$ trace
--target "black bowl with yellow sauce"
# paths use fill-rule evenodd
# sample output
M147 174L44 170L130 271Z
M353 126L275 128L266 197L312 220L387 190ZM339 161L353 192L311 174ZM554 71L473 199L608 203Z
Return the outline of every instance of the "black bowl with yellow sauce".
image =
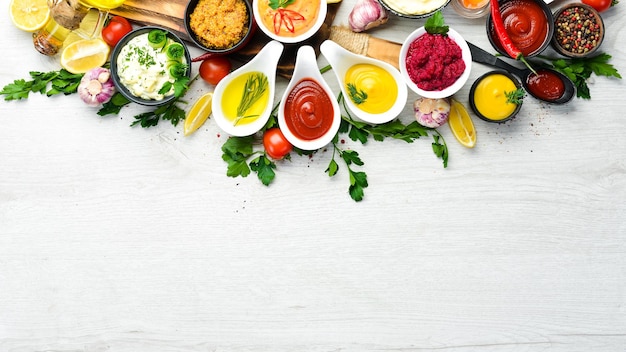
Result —
M252 36L256 28L250 0L190 0L186 8L184 22L187 33L194 44L205 51L220 54L228 54L243 48Z

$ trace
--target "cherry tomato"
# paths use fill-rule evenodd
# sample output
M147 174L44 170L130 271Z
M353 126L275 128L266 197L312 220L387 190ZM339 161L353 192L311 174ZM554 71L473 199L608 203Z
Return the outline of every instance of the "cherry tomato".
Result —
M226 57L220 56L216 56L203 60L199 68L199 73L202 79L208 83L213 85L217 85L231 70L231 63Z
M110 47L114 47L121 39L121 38L134 29L127 19L121 16L113 16L109 21L102 31L102 38Z
M613 0L582 0L582 3L586 4L594 8L597 12L602 12L606 10L611 7L612 1Z
M269 129L264 132L263 140L263 144L267 155L274 159L278 160L281 159L291 151L292 147L291 143L287 140L282 132L279 127L275 127Z

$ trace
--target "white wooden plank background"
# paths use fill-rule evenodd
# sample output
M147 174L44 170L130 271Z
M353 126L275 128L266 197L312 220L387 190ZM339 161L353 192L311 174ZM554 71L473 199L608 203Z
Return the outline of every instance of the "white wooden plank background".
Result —
M347 194L348 180L344 166L333 180L323 173L330 159L329 151L279 164L276 180L268 189L253 178L226 178L220 148L226 136L211 121L191 137L183 137L181 128L162 123L153 129L129 128L138 107L128 108L118 117L99 117L74 96L49 98L34 95L25 102L0 102L0 352L175 352L210 351L230 352L493 351L626 351L626 156L623 80L598 78L591 82L591 101L578 99L565 106L551 106L527 99L519 116L509 124L493 125L474 119L478 135L477 147L469 151L458 144L446 126L439 128L451 151L447 170L432 154L429 139L410 144L394 141L346 144L361 153L370 184L364 202L354 203ZM6 11L0 13L3 52L0 85L28 76L28 71L58 69L58 63L34 52L29 35L13 27ZM621 73L626 73L624 3L602 14L608 31L603 47ZM444 12L447 22L475 44L491 51L484 30L484 19L465 20L448 7ZM369 34L398 41L424 21L395 18ZM354 1L344 0L335 23L345 23ZM198 81L189 93L190 100L213 88ZM474 63L470 82L490 69ZM401 120L411 121L412 94ZM466 104L470 83L456 97ZM329 84L337 87L332 73L327 73Z

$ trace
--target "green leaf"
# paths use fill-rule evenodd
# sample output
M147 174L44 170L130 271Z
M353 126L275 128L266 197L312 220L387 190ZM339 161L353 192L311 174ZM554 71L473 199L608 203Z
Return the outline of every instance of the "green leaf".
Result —
M447 35L450 26L446 26L443 15L441 11L437 11L430 17L429 17L424 26L427 33L434 34Z
M352 199L358 202L363 200L364 195L364 189L368 186L366 173L362 172L355 172L349 169L350 178L350 182L349 193Z
M333 177L338 171L338 166L337 162L332 158L326 170L324 171L327 172L329 175L329 177Z
M264 156L259 156L259 157L250 162L250 167L253 171L257 172L257 176L262 183L267 186L274 180L275 176L274 168L276 168L276 164L268 158Z
M364 165L363 161L360 158L358 152L351 150L346 150L341 153L341 156L348 166L352 164L358 165L360 166Z
M362 90L357 88L353 83L347 83L347 88L350 98L354 103L354 104L359 105L366 102L368 96L366 92Z
M433 135L433 138L432 149L436 156L442 159L444 168L446 168L448 163L448 150L447 146L445 142L441 136L437 134L438 135Z
M239 154L247 156L251 155L253 152L253 143L254 139L251 135L246 137L231 137L227 139L227 140L221 148L223 152L228 152L234 154Z
M268 3L270 7L274 10L276 10L281 7L286 7L291 4L295 2L295 0L269 0Z
M110 101L106 103L104 103L97 113L100 116L105 116L111 114L118 114L124 106L129 105L130 101L120 93L116 92L112 97Z

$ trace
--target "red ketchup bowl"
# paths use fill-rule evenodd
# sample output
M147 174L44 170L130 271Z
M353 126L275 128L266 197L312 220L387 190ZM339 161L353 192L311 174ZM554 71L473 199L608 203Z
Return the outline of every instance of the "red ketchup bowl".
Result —
M532 57L537 55L544 51L550 44L554 33L554 24L552 12L546 3L542 0L499 0L500 10L506 31L514 45L522 52L525 57ZM510 57L505 50L500 41L500 36L496 33L491 15L489 13L486 22L487 37L494 48L501 54Z
M306 45L298 49L294 71L290 81L284 93L279 106L277 119L279 126L285 137L293 146L303 150L317 150L329 144L339 130L341 120L340 109L335 95L320 73L313 47Z

